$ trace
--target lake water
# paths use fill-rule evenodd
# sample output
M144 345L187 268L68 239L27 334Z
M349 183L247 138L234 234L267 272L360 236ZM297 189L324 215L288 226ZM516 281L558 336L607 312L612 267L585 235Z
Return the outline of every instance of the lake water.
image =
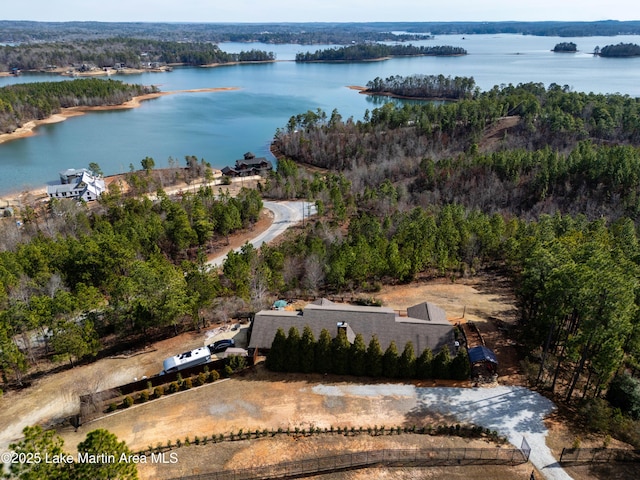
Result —
M495 85L533 81L571 86L574 90L625 94L640 97L640 58L614 59L595 57L589 53L596 47L620 43L640 43L640 36L569 38L504 35L452 35L414 43L421 45L451 45L464 47L470 54L462 57L418 57L351 64L296 64L293 60L297 52L321 49L327 46L274 45L226 43L220 45L223 50L233 52L254 48L276 52L278 63L242 65L213 68L177 68L172 72L112 77L132 83L155 84L163 91L220 87L240 87L235 91L175 94L144 102L140 108L122 111L95 112L60 123L38 127L36 136L0 144L0 194L25 190L57 182L59 170L86 167L91 162L97 162L106 175L127 172L131 163L137 170L143 157L154 157L156 167L166 167L171 156L184 164L185 155L194 155L219 168L232 163L248 151L270 158L269 145L277 128L285 126L290 116L320 108L330 113L335 107L346 118L362 119L365 111L379 106L380 101L347 88L351 85L363 85L376 77L418 74L441 74L455 76L473 76L481 89L486 90ZM21 82L63 80L60 76L26 74L16 78L0 77L0 86ZM555 54L550 50L560 41L574 41L580 51L575 54Z

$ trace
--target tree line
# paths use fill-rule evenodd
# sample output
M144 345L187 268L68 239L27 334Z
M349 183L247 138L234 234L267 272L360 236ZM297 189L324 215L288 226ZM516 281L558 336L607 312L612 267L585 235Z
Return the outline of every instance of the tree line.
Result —
M256 222L262 209L262 201L257 191L245 189L234 198L222 193L215 193L211 187L202 187L198 192L185 194L173 201L160 190L157 203L145 198L128 198L117 191L103 194L100 206L89 211L71 200L52 201L47 212L26 211L23 219L24 227L4 224L0 257L0 368L5 382L21 383L24 372L41 357L73 363L85 357L94 357L104 345L105 339L117 332L118 342L136 335L168 329L175 334L186 318L194 328L200 326L202 309L230 288L205 267L205 253L209 242L222 241L232 232Z
M377 43L363 43L359 44L332 48L310 52L303 52L297 53L295 58L296 62L313 62L322 61L326 62L341 61L358 61L378 59L397 56L418 56L422 55L435 56L443 56L466 55L466 50L460 47L446 46L420 46L396 44L392 45Z
M89 22L43 22L2 20L0 24L0 42L24 42L78 41L93 38L110 38L125 37L178 41L291 43L302 44L346 44L365 41L411 41L449 34L511 34L570 37L636 35L640 33L640 21L617 21L613 20L586 22L558 21L550 22L521 22L515 21L493 22L393 22L285 23L228 24L203 23ZM399 35L392 33L398 31L406 32Z
M12 67L24 70L41 70L56 66L80 65L90 63L101 67L112 67L119 63L130 68L140 68L145 62L155 62L166 64L205 65L209 64L254 61L275 61L275 53L253 49L236 53L228 53L221 50L218 45L210 42L195 42L173 41L118 37L98 40L85 40L73 42L33 43L0 46L0 71L9 71Z
M468 378L470 370L466 349L461 348L452 359L448 345L435 354L427 347L417 358L412 342L407 342L401 354L393 340L384 352L375 334L370 340L368 346L361 334L356 334L353 343L350 343L345 332L341 329L333 339L328 330L323 329L317 342L310 327L305 325L301 336L296 327L291 327L287 336L280 327L276 333L270 349L267 355L266 365L271 371L282 372L315 373L393 378L412 379L449 379L464 380Z
M457 99L470 98L474 95L476 87L474 77L455 77L440 75L412 75L407 77L401 76L391 76L384 79L377 77L367 83L365 93L382 94L390 94L403 97L424 98L436 98Z
M406 194L400 201L407 208L455 202L488 212L500 212L534 218L542 213L554 213L560 206L564 212L596 218L605 212L614 220L622 216L635 214L637 188L634 171L640 141L639 100L625 95L574 92L566 86L531 84L497 86L485 92L475 90L472 96L459 101L440 104L429 102L396 105L390 102L365 113L362 120L344 119L336 109L330 115L321 110L311 111L291 117L285 127L276 132L273 147L284 156L303 163L342 172L353 185L356 195L387 180L404 187ZM402 85L406 79L393 77L393 83ZM372 86L383 87L383 82L373 80Z
M11 85L0 88L0 133L11 133L28 121L43 119L60 112L61 108L80 106L120 105L136 96L159 91L154 87L124 83L120 81L96 79L77 79L72 81L56 82L39 82Z
M420 32L396 34L391 32L403 30L403 23L385 23L381 22L369 23L259 23L245 24L186 23L120 22L44 22L0 20L0 42L13 43L74 42L97 38L102 39L134 38L183 42L235 42L279 44L290 43L303 45L314 44L348 44L352 42L377 41L412 41L432 38L428 29Z

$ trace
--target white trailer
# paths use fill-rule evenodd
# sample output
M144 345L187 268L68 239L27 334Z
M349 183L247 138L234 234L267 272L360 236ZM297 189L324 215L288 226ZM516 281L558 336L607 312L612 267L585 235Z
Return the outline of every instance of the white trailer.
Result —
M204 346L194 350L182 353L178 355L168 358L163 361L163 373L171 373L175 372L198 365L206 363L210 360L211 353L208 347Z

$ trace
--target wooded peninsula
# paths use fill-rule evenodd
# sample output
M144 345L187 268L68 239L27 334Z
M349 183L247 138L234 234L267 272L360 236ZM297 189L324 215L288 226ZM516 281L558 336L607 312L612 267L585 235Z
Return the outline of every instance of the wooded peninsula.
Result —
M74 42L34 43L0 46L0 71L23 70L50 70L56 67L65 67L73 65L93 64L99 68L119 66L129 68L140 68L151 63L165 64L178 64L194 66L240 62L271 61L275 60L275 53L252 49L235 54L222 51L217 45L206 42L180 42L136 39L132 38L112 38L100 40L85 40Z
M0 88L0 133L11 133L29 121L46 119L52 115L60 112L62 108L66 108L82 106L89 107L112 105L121 105L136 96L159 92L158 87L129 84L113 80L93 79L89 78L62 82L37 82L11 85Z

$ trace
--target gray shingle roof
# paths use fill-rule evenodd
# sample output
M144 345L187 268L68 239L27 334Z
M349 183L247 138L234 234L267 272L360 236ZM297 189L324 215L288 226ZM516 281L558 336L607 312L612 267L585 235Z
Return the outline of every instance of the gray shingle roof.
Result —
M377 336L383 351L394 340L400 352L410 340L418 356L426 347L436 352L446 345L452 347L454 341L453 326L447 321L445 311L432 304L421 304L410 308L413 313L428 318L402 317L397 316L394 310L387 307L365 307L334 303L324 299L320 302L316 302L306 305L302 312L267 310L256 313L253 323L249 347L255 347L259 349L269 349L278 328L282 328L286 335L291 327L296 327L301 334L306 324L311 328L317 341L322 330L327 329L333 337L337 334L338 323L346 322L355 335L360 333L367 345L373 335Z

